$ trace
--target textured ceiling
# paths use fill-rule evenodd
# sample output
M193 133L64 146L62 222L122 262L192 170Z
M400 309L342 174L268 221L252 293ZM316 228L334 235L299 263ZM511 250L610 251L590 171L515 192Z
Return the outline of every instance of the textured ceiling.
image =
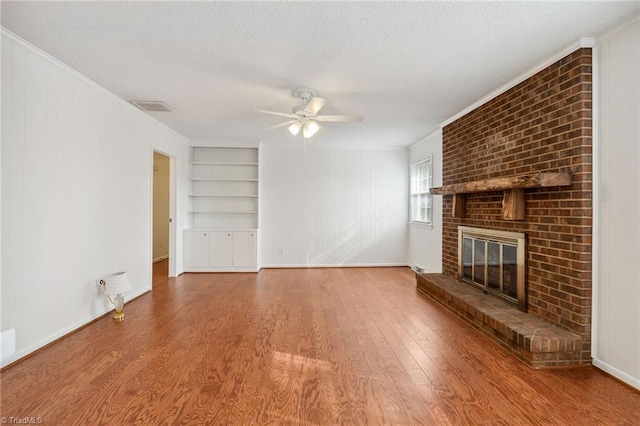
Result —
M257 108L288 112L299 103L291 92L302 85L312 88L329 101L321 113L363 115L362 123L326 123L313 139L314 145L360 148L406 146L437 129L439 124L475 101L584 36L594 36L640 10L639 2L339 2L2 2L2 25L124 99L163 100L175 109L170 113L151 113L154 117L192 140L237 143L293 143L301 137L293 137L283 128L268 131L264 129L285 120L251 111Z

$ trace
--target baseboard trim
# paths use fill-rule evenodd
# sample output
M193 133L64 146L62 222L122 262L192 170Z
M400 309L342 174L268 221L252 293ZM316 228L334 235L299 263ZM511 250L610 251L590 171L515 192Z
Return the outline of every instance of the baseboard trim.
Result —
M285 268L362 268L385 267L409 267L409 265L405 263L356 263L352 264L348 263L342 263L340 264L266 264L268 265L263 264L262 268L274 269Z
M639 391L640 391L640 379L633 377L626 373L614 367L607 363L593 357L592 361L592 365L602 370L606 373L610 375L629 386Z
M2 360L2 364L0 367L0 372L2 372L18 363L23 361L52 345L112 313L114 309L110 307L105 310L94 315L88 316L68 326L46 338L42 339L34 344L13 354ZM125 303L129 303L147 293L151 292L151 288L146 288L134 293L129 300Z
M185 273L255 273L259 272L259 268L227 268L197 267L192 267L188 268L185 268Z
M167 259L170 257L167 255L163 255L165 256L161 256L153 260L152 263L156 263Z

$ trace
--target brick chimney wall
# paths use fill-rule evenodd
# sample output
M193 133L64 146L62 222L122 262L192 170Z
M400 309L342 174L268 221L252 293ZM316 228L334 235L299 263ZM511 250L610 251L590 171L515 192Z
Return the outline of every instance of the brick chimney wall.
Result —
M443 273L457 277L457 226L461 225L525 233L527 237L527 278L529 311L583 336L583 359L590 357L591 312L592 222L592 51L588 48L581 48L509 90L443 128L443 185L542 171L556 172L571 171L573 184L569 187L526 189L526 217L524 221L506 221L501 219L502 192L467 194L466 217L461 219L451 217L452 196L443 196Z

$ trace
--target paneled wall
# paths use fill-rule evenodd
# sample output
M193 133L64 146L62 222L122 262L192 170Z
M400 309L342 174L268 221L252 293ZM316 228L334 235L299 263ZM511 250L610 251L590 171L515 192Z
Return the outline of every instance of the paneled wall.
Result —
M304 150L302 142L285 146L262 146L261 173L261 225L262 239L261 250L262 266L307 266L406 265L408 202L408 159L406 150L352 150L320 149L313 145Z
M178 175L177 198L177 227L183 229L186 212L186 198L187 140L57 61L3 30L2 37L2 233L1 330L16 329L16 353L2 360L3 366L112 309L95 283L102 275L127 270L134 290L125 295L127 300L150 289L152 253L152 161L154 148L174 156ZM176 248L177 265L182 265L182 247L179 239Z
M640 129L639 125L640 109L640 16L636 16L634 20L598 40L597 48L599 113L599 137L597 154L597 232L595 236L597 246L594 317L594 335L593 364L640 389Z
M428 227L414 224L409 224L409 236L408 256L410 265L417 265L423 268L426 273L440 273L442 269L442 197L433 195L433 226ZM431 156L433 160L433 186L442 186L442 131L439 130L410 146L409 151L409 164L414 164Z

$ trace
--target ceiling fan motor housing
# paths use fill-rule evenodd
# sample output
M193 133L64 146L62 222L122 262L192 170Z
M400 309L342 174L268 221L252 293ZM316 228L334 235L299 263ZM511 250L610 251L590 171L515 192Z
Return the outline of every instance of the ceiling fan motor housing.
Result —
M294 91L294 96L295 96L303 100L303 104L306 105L310 99L314 97L316 94L316 92L310 89L306 88L299 88Z

